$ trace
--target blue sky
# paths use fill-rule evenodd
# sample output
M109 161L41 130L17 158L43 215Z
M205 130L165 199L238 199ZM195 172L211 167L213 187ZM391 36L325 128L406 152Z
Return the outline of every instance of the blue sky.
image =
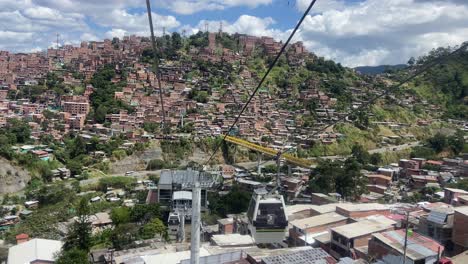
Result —
M333 59L347 66L371 65L405 63L411 55L417 57L439 46L457 45L468 39L468 0L317 0L316 5L306 19L295 39L303 41L307 48L320 56ZM54 45L55 35L59 32L61 44L77 44L82 41L97 40L134 34L141 35L148 35L148 27L145 0L0 0L0 50L7 50L15 52L26 52L43 50ZM162 34L162 26L169 32L186 30L187 34L194 34L208 22L210 31L217 31L221 20L225 32L233 33L237 32L260 36L271 36L279 40L284 40L311 0L152 0L155 28L158 35Z

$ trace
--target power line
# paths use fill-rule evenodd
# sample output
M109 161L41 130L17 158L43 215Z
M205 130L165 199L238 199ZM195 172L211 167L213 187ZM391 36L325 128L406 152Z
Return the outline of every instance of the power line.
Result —
M368 101L357 108L352 110L345 115L339 118L334 122L320 129L313 133L310 137L312 137L324 131L328 128L331 127L344 120L351 115L353 115L368 107L373 104L379 99L391 93L400 88L405 84L411 81L434 66L438 64L452 56L464 50L468 45L468 41L467 43L462 44L459 48L446 55L440 56L435 58L426 64L410 76L399 83L391 87L382 93L376 96Z
M204 165L208 164L219 150L223 141L225 140L227 136L239 120L241 116L251 101L266 79L270 72L277 62L282 54L283 54L289 43L301 25L303 21L317 0L313 0L295 27L277 55L274 60L270 65L268 69L251 95L236 118L234 122L230 127L223 137L223 140L219 143L217 145L214 151L208 160L204 164Z
M163 98L161 83L161 76L159 68L159 59L157 55L157 50L154 32L152 18L152 14L151 10L150 1L146 0L147 10L150 29L153 54L153 68L157 79L160 98L163 123L162 121L163 134L166 134L166 127L165 112Z

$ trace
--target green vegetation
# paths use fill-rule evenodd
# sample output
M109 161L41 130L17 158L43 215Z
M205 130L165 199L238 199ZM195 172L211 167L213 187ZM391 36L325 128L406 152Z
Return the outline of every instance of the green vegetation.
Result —
M436 159L439 154L445 151L457 155L467 148L468 144L465 142L464 137L465 133L459 129L454 135L449 136L439 133L435 134L434 136L427 139L425 146L421 146L415 147L411 153L411 157L417 157L429 159Z
M367 179L361 172L363 166L356 157L348 158L345 162L325 160L320 161L317 167L314 171L313 177L309 180L309 187L311 192L326 193L324 194L335 192L341 194L343 198L350 199L356 199L360 197L360 195L367 192ZM355 147L355 151L359 158L362 159L362 153L358 153L360 148L361 147Z
M176 141L166 140L162 140L161 143L161 148L164 156L164 160L167 162L176 162L181 160L192 154L193 150L193 144L191 140L182 138Z
M210 210L216 214L220 216L224 217L228 214L237 214L246 211L251 197L250 193L243 190L234 185L232 189L227 195L221 196L217 193L212 192L208 193L209 205Z
M135 178L120 176L118 177L104 177L99 179L98 190L105 192L106 192L109 187L115 188L128 189L136 182Z
M129 106L122 101L114 98L115 92L121 91L125 83L123 82L117 83L113 83L111 80L116 77L116 73L115 69L113 65L105 65L104 67L96 72L90 82L96 90L91 94L90 99L92 110L89 115L88 119L92 119L98 123L104 123L106 114L118 113L122 108L132 113L133 108Z

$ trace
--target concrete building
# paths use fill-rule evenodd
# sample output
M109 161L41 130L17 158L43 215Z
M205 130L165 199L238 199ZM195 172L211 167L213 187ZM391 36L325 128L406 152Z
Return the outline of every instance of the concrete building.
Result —
M468 192L460 189L450 188L444 188L444 202L448 204L456 204L458 201L458 197L461 196L468 195Z
M347 224L347 220L348 218L333 212L311 217L302 219L296 220L290 222L290 226L293 226L289 230L289 237L291 245L300 246L311 245L315 243L314 237L321 235L327 232L331 228Z
M452 237L452 242L455 244L454 247L455 252L460 252L464 251L468 249L468 206L463 206L455 208L453 224Z
M418 232L422 234L432 238L445 246L447 246L451 239L454 220L454 211L452 207L436 207L431 210L429 214L421 216L419 220Z
M348 203L350 204L341 204L336 206L336 212L344 216L351 218L361 218L373 215L390 215L390 207L387 205L376 203L364 203L354 204Z
M62 247L62 241L43 239L33 239L9 248L8 259L7 264L23 264L27 263L42 264L54 263L56 254L59 253Z
M403 263L405 230L397 230L395 231L389 231L381 233L373 234L371 240L369 241L368 252L369 258L380 260L386 264L398 264ZM413 233L408 236L406 256L406 263L410 264L429 263L434 263L442 254L444 247L435 241L417 233Z
M375 217L377 218L363 220L358 222L333 228L331 230L331 237L330 254L336 258L347 257L358 258L358 254L356 250L361 247L368 247L368 242L372 235L374 233L393 230L393 226L396 222L384 217Z

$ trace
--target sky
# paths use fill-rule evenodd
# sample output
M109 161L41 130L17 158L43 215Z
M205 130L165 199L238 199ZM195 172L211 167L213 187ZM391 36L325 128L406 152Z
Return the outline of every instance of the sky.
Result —
M294 40L303 41L308 50L320 56L334 60L350 67L356 66L406 63L411 56L418 57L437 47L458 45L468 40L468 0L318 0L304 21ZM59 44L77 44L83 41L101 40L106 38L121 37L134 34L148 36L149 32L145 0L0 0L0 49L15 52L35 52L56 46L56 35L59 34ZM224 31L230 33L243 33L259 36L271 36L278 40L285 40L312 0L151 0L155 30L157 35L162 35L163 26L167 32L185 32L187 36L203 29L207 23L209 31L218 31L221 23Z

